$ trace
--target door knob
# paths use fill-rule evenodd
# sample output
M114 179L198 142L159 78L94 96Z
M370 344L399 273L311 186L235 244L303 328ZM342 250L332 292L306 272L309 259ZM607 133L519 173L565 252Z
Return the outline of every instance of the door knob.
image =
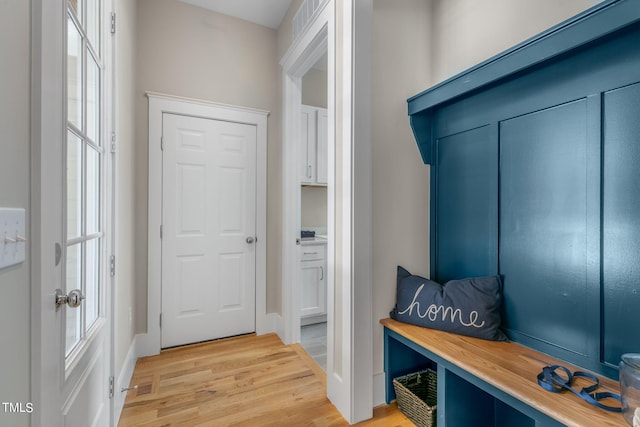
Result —
M56 288L55 298L55 302L56 310L58 310L62 305L67 304L69 307L74 308L80 306L85 297L79 289L71 290L68 295L64 295L62 290Z
M254 237L250 236L246 238L246 243L251 244L253 244L255 240Z

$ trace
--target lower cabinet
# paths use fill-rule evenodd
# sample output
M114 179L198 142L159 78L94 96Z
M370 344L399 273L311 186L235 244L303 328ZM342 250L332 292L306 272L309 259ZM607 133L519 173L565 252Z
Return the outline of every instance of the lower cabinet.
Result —
M326 316L327 309L326 270L326 242L321 243L303 243L301 261L301 306L300 315L302 320L306 319L311 321L301 323L314 323L313 318L318 317L318 321L322 321L321 316Z

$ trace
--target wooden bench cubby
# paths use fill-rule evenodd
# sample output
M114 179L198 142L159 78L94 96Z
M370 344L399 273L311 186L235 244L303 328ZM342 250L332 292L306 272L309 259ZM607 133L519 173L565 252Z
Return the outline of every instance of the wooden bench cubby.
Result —
M591 405L571 392L551 393L541 388L537 382L537 375L544 366L560 364L575 372L579 368L514 342L488 341L402 323L391 319L383 319L386 385L386 399L389 404L395 397L392 380L400 376L426 368L436 369L438 378L437 417L437 427L538 427L567 426L586 427L623 426L627 425L620 413L609 412ZM598 390L619 393L618 382L599 376L600 384ZM616 401L602 401L615 407ZM578 380L574 387L582 387Z

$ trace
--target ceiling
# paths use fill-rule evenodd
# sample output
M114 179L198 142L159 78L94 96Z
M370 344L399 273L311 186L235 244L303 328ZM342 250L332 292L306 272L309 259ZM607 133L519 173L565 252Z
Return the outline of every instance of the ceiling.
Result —
M223 14L231 16L261 25L277 30L293 0L180 0L181 2L208 9Z

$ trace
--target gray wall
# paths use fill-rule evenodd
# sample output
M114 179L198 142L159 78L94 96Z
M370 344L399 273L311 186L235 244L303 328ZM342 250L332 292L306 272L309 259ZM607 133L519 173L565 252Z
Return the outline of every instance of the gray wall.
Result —
M0 0L0 7L0 134L0 207L23 208L27 209L27 222L29 216L30 170L30 2L23 0ZM30 401L30 300L29 261L27 256L27 261L16 266L0 270L0 336L2 340L0 352L0 402L26 403ZM24 414L12 415L4 414L4 407L0 405L0 426L29 426L30 417ZM27 243L27 255L30 248Z

